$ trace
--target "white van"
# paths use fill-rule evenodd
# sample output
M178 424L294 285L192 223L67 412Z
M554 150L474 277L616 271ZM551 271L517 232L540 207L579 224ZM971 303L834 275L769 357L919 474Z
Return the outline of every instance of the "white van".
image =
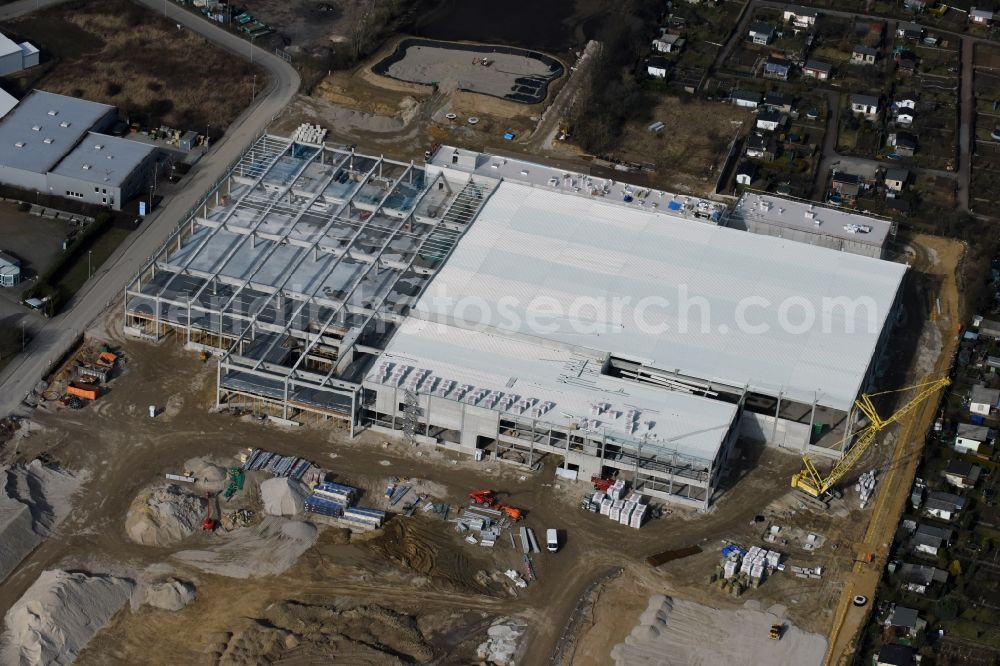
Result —
M551 553L556 553L559 549L559 545L557 531L556 529L547 529L546 534L547 550Z

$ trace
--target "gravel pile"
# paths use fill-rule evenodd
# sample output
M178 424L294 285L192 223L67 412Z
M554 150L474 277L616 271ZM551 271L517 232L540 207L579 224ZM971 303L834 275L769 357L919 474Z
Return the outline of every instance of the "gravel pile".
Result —
M245 578L280 574L292 566L302 554L315 543L318 537L317 527L310 523L269 516L256 526L237 529L227 534L225 543L210 549L200 550L186 550L175 553L173 557L205 572L235 578Z
M11 666L62 665L71 663L90 640L128 600L134 587L134 582L124 578L50 570L43 572L36 581L10 609L5 616L6 631L0 644L0 663Z
M264 507L264 512L269 515L276 516L293 516L302 512L304 507L304 499L308 493L307 487L298 480L282 477L265 480L260 485L260 491Z
M0 546L0 581L4 580L30 552L55 530L71 509L71 498L84 478L61 469L45 466L37 459L28 464L0 468Z
M196 586L192 583L173 578L168 580L147 584L143 590L143 603L161 609L171 611L178 611L190 604L196 599Z

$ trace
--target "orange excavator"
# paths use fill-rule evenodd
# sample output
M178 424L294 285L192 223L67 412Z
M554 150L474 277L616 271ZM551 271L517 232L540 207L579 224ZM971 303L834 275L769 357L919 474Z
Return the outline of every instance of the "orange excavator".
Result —
M483 489L470 492L469 497L474 503L486 506L501 511L511 520L515 522L520 520L523 516L523 510L500 502L493 491L488 489Z

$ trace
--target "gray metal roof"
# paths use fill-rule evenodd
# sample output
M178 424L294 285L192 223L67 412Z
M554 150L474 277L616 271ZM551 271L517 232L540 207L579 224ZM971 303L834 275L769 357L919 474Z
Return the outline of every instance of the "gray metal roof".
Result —
M0 119L5 116L13 109L17 106L18 102L17 98L0 88Z
M40 173L46 173L97 123L114 107L71 97L35 90L28 95L8 114L0 122L0 166Z
M8 37L0 33L0 57L18 53L21 51L20 46Z
M142 162L148 155L156 150L155 146L125 139L91 132L50 172L60 175L107 187L119 186Z
M993 406L997 406L1000 401L1000 389L996 389L988 388L981 384L972 387L971 394L971 400L973 403L986 404Z
M879 106L879 98L874 96L861 94L855 94L851 96L851 104L862 104L866 106Z
M919 619L919 614L917 610L900 606L896 606L891 615L888 622L889 626L904 627L912 629L917 626Z

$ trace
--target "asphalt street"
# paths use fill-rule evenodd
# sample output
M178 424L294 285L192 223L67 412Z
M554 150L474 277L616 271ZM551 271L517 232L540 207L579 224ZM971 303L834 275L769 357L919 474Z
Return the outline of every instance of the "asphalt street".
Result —
M218 46L249 60L253 49L253 61L268 73L268 81L257 96L255 102L234 121L224 136L192 170L184 188L163 203L115 253L67 306L62 314L48 320L36 330L26 352L9 363L0 374L0 417L13 413L37 383L70 348L81 333L106 309L119 302L126 286L205 194L244 150L284 109L298 90L301 81L295 69L280 57L250 45L247 41L169 3L156 0L137 0L154 12L164 13L184 29L195 31ZM0 21L42 8L59 4L62 0L20 0L0 8Z

